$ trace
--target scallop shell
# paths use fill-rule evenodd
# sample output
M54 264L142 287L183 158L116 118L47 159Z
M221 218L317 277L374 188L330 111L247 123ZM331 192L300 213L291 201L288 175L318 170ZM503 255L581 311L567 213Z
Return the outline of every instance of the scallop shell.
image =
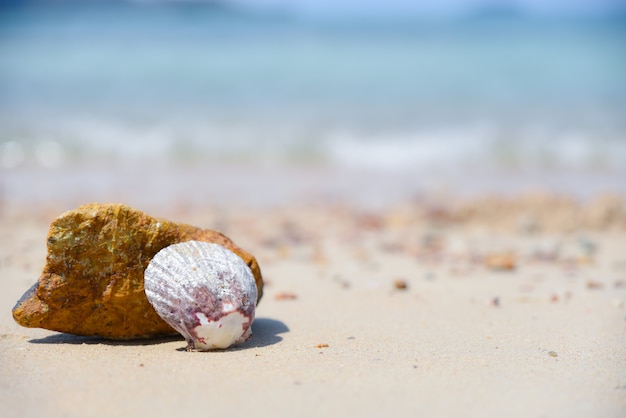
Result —
M196 241L188 241L169 246L161 250L153 257L144 273L145 292L148 300L162 319L184 336L188 344L188 349L201 351L226 348L246 340L251 336L251 325L254 319L257 296L257 289L252 272L243 260L234 253L218 244Z

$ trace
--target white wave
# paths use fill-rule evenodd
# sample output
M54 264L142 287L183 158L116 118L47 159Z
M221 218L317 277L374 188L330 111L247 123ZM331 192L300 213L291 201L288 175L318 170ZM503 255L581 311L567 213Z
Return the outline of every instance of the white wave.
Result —
M330 160L343 166L392 170L415 168L429 168L471 163L479 160L484 157L484 149L491 135L489 126L480 126L466 129L449 128L433 130L418 130L413 132L359 136L352 132L343 131L335 132L328 139L328 151Z
M507 126L493 122L483 122L466 125L433 127L416 127L395 131L388 126L375 126L371 132L365 132L363 127L348 129L337 123L331 124L314 123L297 117L282 119L239 119L202 118L194 115L186 119L138 120L119 118L72 118L48 120L40 117L36 123L17 123L13 129L7 120L0 134L0 162L3 167L12 167L31 161L44 166L57 167L73 161L113 160L132 164L144 161L197 161L242 160L262 163L298 162L304 160L325 162L339 167L358 168L392 171L407 170L446 170L479 167L509 167L523 169L588 169L626 170L626 137L620 126L583 129L536 125Z
M498 128L494 125L485 124L462 128L446 128L415 131L404 133L360 134L349 131L336 131L327 138L326 144L329 160L338 165L348 167L389 170L469 168L479 166L503 166L521 169L578 169L599 168L613 170L626 170L626 138L616 131L612 137L602 137L596 132L558 130L544 127L529 127L513 129Z

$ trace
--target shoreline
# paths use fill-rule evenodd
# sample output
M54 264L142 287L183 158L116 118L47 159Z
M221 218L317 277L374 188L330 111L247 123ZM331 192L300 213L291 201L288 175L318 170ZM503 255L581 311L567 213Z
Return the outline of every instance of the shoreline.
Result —
M251 164L241 163L175 164L158 162L151 163L94 164L90 165L77 164L59 168L24 166L0 171L0 200L6 204L47 205L70 208L89 202L119 201L145 208L171 208L184 204L193 207L207 206L264 209L292 205L340 204L368 209L385 209L407 201L439 199L475 199L487 196L513 197L533 193L541 193L571 197L584 203L606 193L626 198L626 185L622 180L625 173L581 170L529 171L512 169L478 168L428 170L382 170L346 168L323 164Z

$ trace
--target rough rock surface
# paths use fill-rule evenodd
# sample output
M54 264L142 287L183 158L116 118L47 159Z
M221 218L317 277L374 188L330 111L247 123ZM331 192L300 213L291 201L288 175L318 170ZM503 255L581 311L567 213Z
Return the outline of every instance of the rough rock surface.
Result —
M219 232L171 222L167 220L154 218L142 212L120 204L89 204L64 213L51 223L47 243L48 251L47 262L39 279L22 297L13 309L13 316L16 322L25 327L36 327L79 335L104 337L114 339L127 339L176 334L174 330L157 315L144 294L144 271L152 257L164 247L184 241L195 240L220 244L240 256L252 270L258 289L258 302L262 295L263 281L257 261L253 256L239 248L229 239Z

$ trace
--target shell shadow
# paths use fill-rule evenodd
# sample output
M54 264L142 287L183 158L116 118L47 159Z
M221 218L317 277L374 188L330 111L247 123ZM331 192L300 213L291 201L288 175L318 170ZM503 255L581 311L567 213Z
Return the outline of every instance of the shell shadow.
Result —
M225 349L210 350L211 353L220 353L232 351L239 351L254 348L259 348L264 347L278 343L284 339L278 334L289 332L289 328L281 321L268 318L255 318L255 319L252 325L252 337L244 343ZM186 347L177 348L177 351L187 351Z
M256 318L252 325L252 337L246 342L236 347L237 349L258 348L275 344L280 342L284 338L279 335L290 331L286 324L278 320L267 318Z

